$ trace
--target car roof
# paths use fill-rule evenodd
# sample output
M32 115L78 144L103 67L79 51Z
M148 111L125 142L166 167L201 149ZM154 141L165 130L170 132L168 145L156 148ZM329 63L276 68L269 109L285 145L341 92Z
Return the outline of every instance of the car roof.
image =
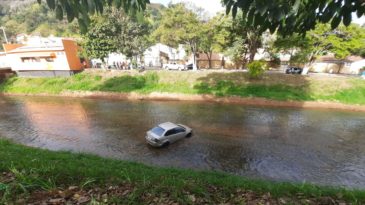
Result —
M160 127L164 129L165 130L169 130L178 126L178 125L175 124L170 122L164 122L166 123L162 123L158 125Z

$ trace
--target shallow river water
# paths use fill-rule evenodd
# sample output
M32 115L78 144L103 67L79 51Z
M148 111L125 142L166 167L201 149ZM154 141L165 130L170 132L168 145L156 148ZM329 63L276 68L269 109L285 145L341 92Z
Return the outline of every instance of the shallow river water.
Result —
M0 97L0 136L12 139L23 144L55 150L69 150L75 152L92 153L103 156L161 166L168 166L207 170L222 171L254 178L260 178L278 181L312 182L317 184L342 186L356 188L365 188L365 113L325 110L257 107L227 104L183 102L127 101L94 99L31 97ZM181 123L192 127L194 131L193 137L182 140L163 149L152 148L146 144L144 137L147 130L156 125L166 121Z

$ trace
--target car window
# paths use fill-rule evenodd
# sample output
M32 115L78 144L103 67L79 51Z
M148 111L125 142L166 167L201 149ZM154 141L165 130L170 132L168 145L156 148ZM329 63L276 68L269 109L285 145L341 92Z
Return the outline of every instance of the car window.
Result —
M176 134L176 133L175 129L170 129L172 130L168 130L165 134L165 136L169 136L175 134Z
M185 128L178 126L180 127L175 128L177 134L178 133L185 132Z
M162 136L165 131L164 129L158 126L156 127L154 127L151 131L155 134L159 136Z

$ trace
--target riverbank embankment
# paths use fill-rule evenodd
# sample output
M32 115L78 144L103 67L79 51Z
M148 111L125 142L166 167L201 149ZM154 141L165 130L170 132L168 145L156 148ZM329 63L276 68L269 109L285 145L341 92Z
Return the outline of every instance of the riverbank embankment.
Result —
M283 183L255 180L217 172L206 172L172 168L158 168L137 163L103 158L87 154L76 154L68 152L55 152L16 144L9 141L0 139L0 203L9 204L130 204L361 204L365 203L365 191L355 190L348 190L337 188L323 187L307 184Z
M233 72L201 71L197 72L151 71L140 72L132 71L113 71L89 70L68 78L23 78L13 77L0 84L0 92L6 95L58 96L67 97L78 97L109 98L135 100L176 100L201 101L266 106L306 108L325 108L358 111L365 111L365 81L359 78L344 76L312 75L307 76L295 75L288 75L280 73L267 73L260 79L250 79L246 72Z

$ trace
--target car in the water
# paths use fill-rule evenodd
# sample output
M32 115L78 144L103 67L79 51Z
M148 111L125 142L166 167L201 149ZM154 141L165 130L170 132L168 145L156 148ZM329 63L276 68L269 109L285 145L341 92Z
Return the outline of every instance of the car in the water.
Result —
M164 122L166 123L162 123L148 131L147 130L146 137L147 143L155 147L162 147L167 146L170 144L183 138L187 138L192 136L192 129L188 127L185 125L172 123L170 122Z
M303 71L303 69L298 67L290 67L286 69L285 73L288 74L301 74Z

